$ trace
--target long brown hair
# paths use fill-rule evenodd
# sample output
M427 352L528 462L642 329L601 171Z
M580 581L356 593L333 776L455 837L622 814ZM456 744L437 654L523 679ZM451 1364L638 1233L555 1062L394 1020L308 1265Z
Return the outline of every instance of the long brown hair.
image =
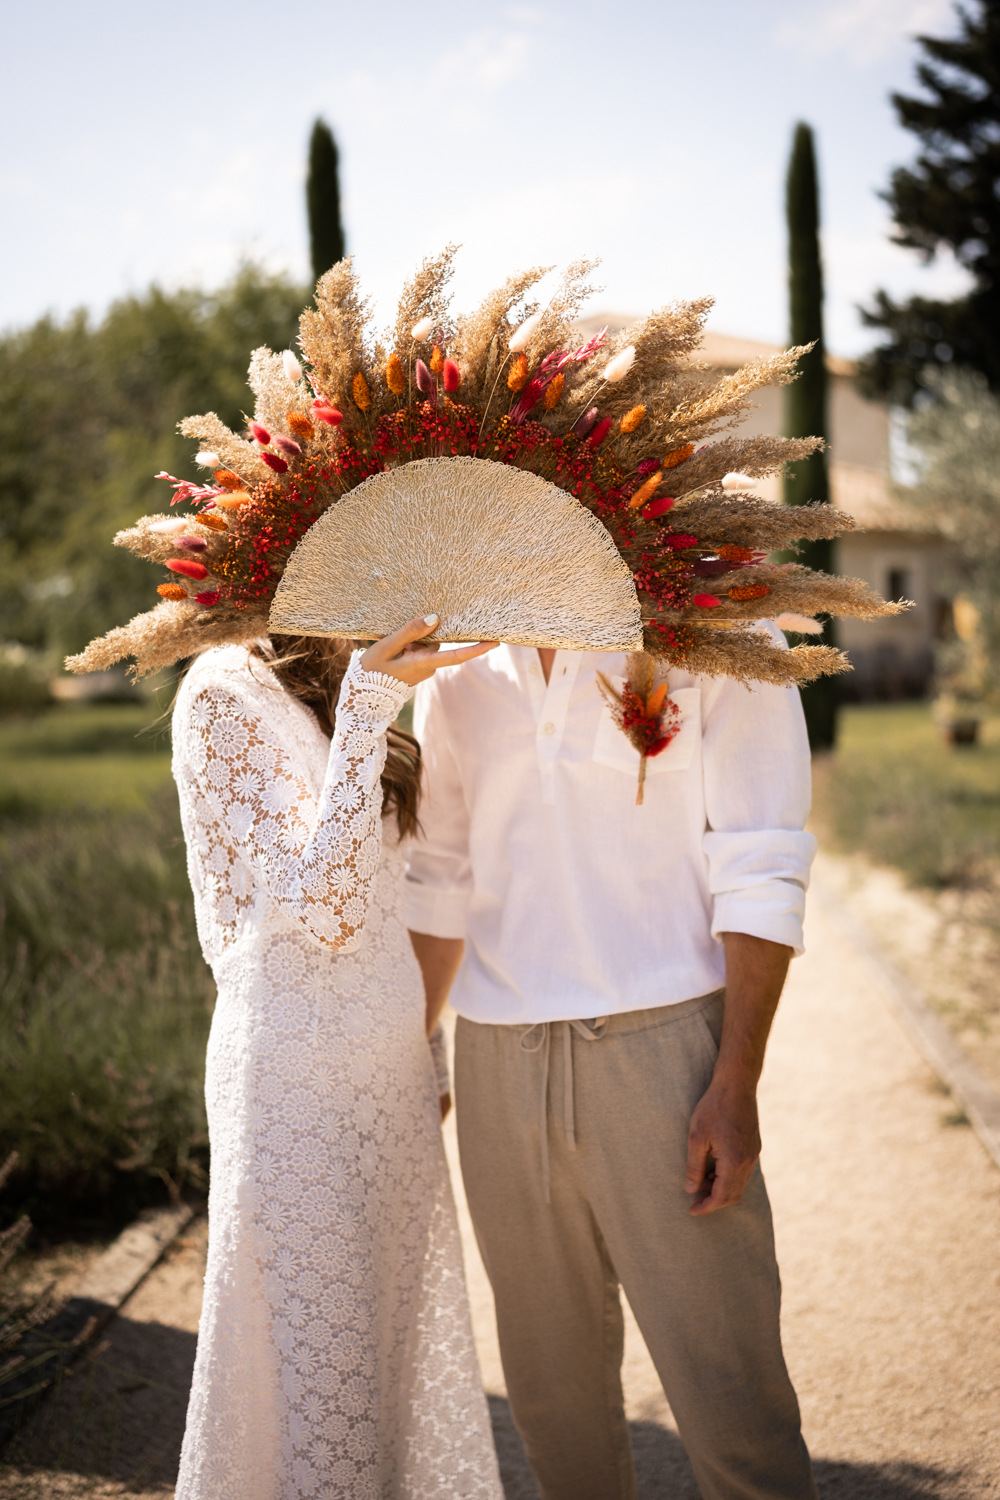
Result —
M287 691L311 709L325 734L332 739L341 684L357 642L338 638L278 635L269 637L271 651L255 645L250 653L266 663ZM384 809L395 809L400 837L417 832L421 771L420 745L411 735L393 725L387 731L388 753L381 779Z

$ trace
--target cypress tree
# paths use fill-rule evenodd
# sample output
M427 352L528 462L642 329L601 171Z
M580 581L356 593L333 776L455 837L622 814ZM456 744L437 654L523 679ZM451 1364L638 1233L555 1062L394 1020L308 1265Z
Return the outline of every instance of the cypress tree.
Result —
M819 197L813 133L809 126L799 122L795 130L786 183L786 207L789 242L790 336L793 345L814 343L814 348L800 361L800 377L785 389L785 436L827 436L827 377L823 331L823 283L819 241ZM824 677L801 688L803 706L812 750L833 748L836 737L839 685L836 677ZM815 453L783 478L785 504L829 503L830 495L826 452ZM797 553L798 560L817 570L833 571L833 544L829 540L804 543ZM825 619L823 641L834 645L833 621Z
M313 126L309 150L309 164L306 190L313 275L316 280L345 256L345 238L341 220L339 178L339 154L332 132L323 120L318 118Z

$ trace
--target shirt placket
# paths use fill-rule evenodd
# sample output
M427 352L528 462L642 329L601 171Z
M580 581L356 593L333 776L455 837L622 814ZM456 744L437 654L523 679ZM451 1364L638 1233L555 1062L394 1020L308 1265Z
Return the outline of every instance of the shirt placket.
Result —
M544 805L553 805L555 798L555 771L562 743L570 700L580 665L580 652L557 651L553 663L549 681L546 688L537 652L528 669L529 690L536 721L536 749L541 779L541 800Z

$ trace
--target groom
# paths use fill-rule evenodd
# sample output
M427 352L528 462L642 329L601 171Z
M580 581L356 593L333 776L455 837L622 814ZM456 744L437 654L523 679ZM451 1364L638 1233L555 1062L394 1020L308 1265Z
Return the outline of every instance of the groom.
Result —
M597 671L622 679L622 656L504 646L457 672L442 671L419 691L416 726L425 759L425 793L409 877L409 924L433 1019L451 991L456 1012L456 1103L463 1176L476 1233L495 1296L501 1355L513 1414L544 1500L634 1500L635 1481L621 1385L623 1287L660 1376L705 1500L813 1500L815 1490L779 1334L779 1284L768 1199L760 1170L756 1091L769 1030L792 954L801 952L804 894L815 841L802 830L809 803L809 753L797 691L670 673L670 693L684 720L678 737L648 765L643 806L635 806L638 755L612 722L596 685Z

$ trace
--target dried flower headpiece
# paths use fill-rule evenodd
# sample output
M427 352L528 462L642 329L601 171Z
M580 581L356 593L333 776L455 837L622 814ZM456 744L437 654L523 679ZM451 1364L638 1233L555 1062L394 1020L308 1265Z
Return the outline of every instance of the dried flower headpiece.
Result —
M849 666L842 653L823 645L778 646L756 622L782 614L874 616L897 612L862 582L766 561L769 552L856 529L851 517L826 505L782 507L752 494L753 481L815 451L820 440L725 435L742 420L756 388L791 381L803 349L791 349L721 377L694 360L709 300L669 305L612 340L603 332L581 344L573 329L594 263L575 263L545 307L525 301L549 268L539 267L512 277L469 316L451 319L447 294L455 248L422 265L404 289L393 328L376 337L349 258L326 272L299 324L304 367L292 352L254 351L248 374L257 404L243 436L232 432L213 414L185 419L179 430L202 444L196 462L213 471L211 484L197 485L162 475L176 490L172 503L192 506L185 518L145 517L114 541L168 570L158 607L92 643L66 664L72 671L95 671L131 655L138 676L215 644L258 637L277 625L271 608L290 557L315 524L367 480L423 461L464 459L452 472L476 458L524 472L574 498L598 525L628 573L636 621L627 694L609 687L613 712L642 757L660 752L671 740L672 704L655 679L671 666L745 681L802 682ZM455 553L455 535L434 536L434 508L423 512L423 557ZM517 520L526 577L546 572L532 564L521 494ZM336 621L336 575L323 580ZM380 576L379 557L367 558L373 580ZM387 486L365 486L373 504ZM559 637L540 629L536 645ZM447 611L442 612L441 639L448 638Z

